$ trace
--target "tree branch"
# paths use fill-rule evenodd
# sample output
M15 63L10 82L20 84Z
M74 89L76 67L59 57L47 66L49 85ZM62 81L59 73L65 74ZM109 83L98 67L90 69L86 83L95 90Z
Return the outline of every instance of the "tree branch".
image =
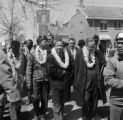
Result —
M24 6L24 4L23 4L21 0L18 0L21 5L23 13L24 13L26 19L27 19L26 10L26 1Z

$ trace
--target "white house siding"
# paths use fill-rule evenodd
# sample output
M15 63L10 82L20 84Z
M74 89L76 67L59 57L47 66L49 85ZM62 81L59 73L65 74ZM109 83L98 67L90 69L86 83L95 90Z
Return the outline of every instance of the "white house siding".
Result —
M122 25L121 29L115 29L113 24L114 20L108 20L108 29L104 31L100 30L100 20L95 20L94 19L95 23L93 23L93 19L88 20L87 21L86 16L79 12L78 14L77 14L72 17L70 22L69 23L69 33L70 37L74 37L77 41L80 39L85 39L89 37L91 37L96 34L98 35L101 34L105 34L110 36L111 37L111 41L113 45L116 36L119 32L123 32L123 19L122 21ZM95 27L92 26L94 25ZM82 25L81 23L82 21Z
M69 35L70 37L74 37L78 43L78 40L82 39L86 40L85 39L90 36L90 31L89 33L90 29L86 20L86 16L82 15L84 14L79 13L78 14L72 17L70 22L69 23Z

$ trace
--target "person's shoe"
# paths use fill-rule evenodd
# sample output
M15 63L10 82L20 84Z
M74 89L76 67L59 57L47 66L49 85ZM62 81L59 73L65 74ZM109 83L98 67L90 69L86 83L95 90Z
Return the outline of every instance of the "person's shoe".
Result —
M89 120L89 118L84 116L83 115L82 120Z
M34 120L40 120L39 117L40 116L35 115L34 118Z
M40 115L39 118L39 120L47 120L45 115Z

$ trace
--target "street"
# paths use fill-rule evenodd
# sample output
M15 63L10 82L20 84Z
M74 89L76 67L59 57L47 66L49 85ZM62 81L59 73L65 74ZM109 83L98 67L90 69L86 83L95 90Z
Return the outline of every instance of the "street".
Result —
M65 102L64 116L64 120L82 120L81 115L81 107L77 106L75 101L71 101L66 103ZM30 105L22 105L21 111L22 113L22 120L33 120L34 115L33 111L33 107L31 103ZM108 106L103 107L102 104L101 100L100 102L99 100L98 107L98 115L96 120L108 120L107 117L108 115L109 117L109 110ZM52 106L52 102L51 98L48 102L48 107L47 116L48 120L53 120Z

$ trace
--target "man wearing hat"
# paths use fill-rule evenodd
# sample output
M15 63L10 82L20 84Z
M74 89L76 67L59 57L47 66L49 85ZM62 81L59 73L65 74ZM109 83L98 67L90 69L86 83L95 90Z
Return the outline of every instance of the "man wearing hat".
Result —
M82 39L78 41L78 46L76 46L80 49L82 49L85 45L85 41Z
M123 120L123 33L119 33L116 38L117 46L117 54L112 58L108 61L103 73L104 74L105 84L110 87L111 87L110 102L110 120Z

